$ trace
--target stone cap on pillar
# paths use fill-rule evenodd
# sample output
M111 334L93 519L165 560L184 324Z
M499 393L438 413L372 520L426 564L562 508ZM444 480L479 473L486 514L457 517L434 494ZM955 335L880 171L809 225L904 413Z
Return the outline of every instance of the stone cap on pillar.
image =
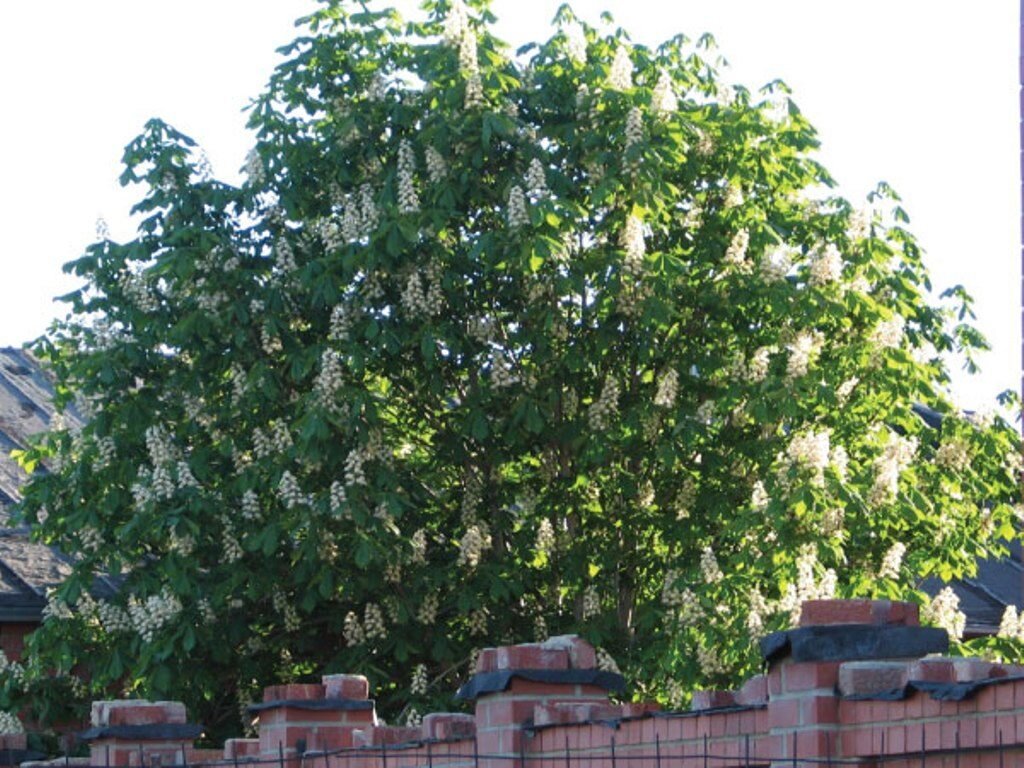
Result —
M202 734L202 725L188 723L184 703L169 701L154 702L136 699L97 701L92 703L90 723L92 727L80 734L82 740L119 739L146 740L193 740Z
M882 600L814 600L803 603L799 628L769 634L760 641L761 653L768 662L789 658L798 662L897 659L915 659L933 653L944 653L948 648L948 635L943 629L919 626L918 607L911 603Z
M622 692L625 680L619 675L598 669L595 650L589 642L575 635L554 636L543 643L534 643L483 649L478 657L475 675L459 689L456 695L458 699L472 700L481 695L505 691L514 677L540 683L596 686L608 691Z
M365 677L357 675L328 675L323 677L321 683L303 684L286 684L269 686L264 689L262 702L249 705L246 710L251 713L258 713L267 710L286 708L306 710L373 710L374 702L368 699L368 683Z

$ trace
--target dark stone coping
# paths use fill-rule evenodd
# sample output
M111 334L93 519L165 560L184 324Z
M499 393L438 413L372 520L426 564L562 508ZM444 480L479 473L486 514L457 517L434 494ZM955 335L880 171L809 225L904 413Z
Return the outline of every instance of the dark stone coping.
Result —
M47 754L33 750L27 749L6 749L0 748L0 765L5 765L14 766L19 765L23 762L45 760L48 756Z
M93 727L79 734L81 739L87 741L112 738L137 741L160 740L177 741L175 740L190 741L196 739L202 734L203 728L200 724L183 723L165 723L161 724L129 725Z
M456 699L467 700L475 700L478 696L506 690L514 678L543 683L593 685L608 691L619 693L625 691L625 681L621 675L601 670L591 669L516 669L477 673L461 686L456 694Z
M980 690L993 685L1024 680L1024 675L1013 675L1005 677L987 678L973 681L955 682L909 681L906 686L869 694L855 694L842 697L846 700L855 701L875 700L896 701L903 700L917 691L929 694L932 699L942 701L961 701L971 698Z
M945 653L948 649L948 635L943 629L928 627L858 624L803 627L769 634L760 641L760 649L764 658L770 662L788 657L797 662L873 660L877 659L918 658L935 653Z
M252 704L247 707L247 711L251 713L286 707L303 710L322 711L326 710L349 711L359 711L372 710L374 706L373 700L361 699L332 698L324 699L282 699Z

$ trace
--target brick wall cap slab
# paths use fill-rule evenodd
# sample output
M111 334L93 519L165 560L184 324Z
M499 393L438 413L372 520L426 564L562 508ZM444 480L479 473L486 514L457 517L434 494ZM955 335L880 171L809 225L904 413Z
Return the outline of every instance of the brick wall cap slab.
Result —
M369 699L369 682L365 676L352 674L331 674L322 676L321 683L324 688L324 697L330 699L338 698L349 699Z
M424 716L421 726L422 735L423 739L446 740L472 738L476 732L476 720L473 715L462 713L439 712L441 713L430 713Z
M265 688L262 696L264 702L280 700L297 700L304 699L313 700L325 698L325 689L323 683L293 684L272 685Z
M747 680L735 693L735 699L737 704L742 705L754 705L767 703L768 697L767 675L755 675Z
M104 739L120 739L136 741L192 741L202 735L203 729L199 724L182 723L167 723L168 724L132 725L94 727L80 733L78 737L85 741L90 741Z
M504 692L514 678L558 685L592 685L606 690L620 693L625 690L625 681L621 675L600 670L592 669L519 669L477 673L461 686L456 694L456 699L473 700L482 695Z
M375 704L373 700L360 699L326 698L324 699L285 699L273 701L266 701L249 705L246 709L251 713L256 713L267 710L281 708L290 708L311 711L336 710L343 711L364 711L374 709Z
M897 661L875 661L855 661L842 664L839 668L837 685L840 695L845 697L866 696L905 690L908 680L908 664Z
M718 709L736 706L737 702L733 691L709 690L699 690L694 692L692 699L690 709L696 711L703 710Z
M919 607L914 603L898 601L858 599L854 600L831 599L811 600L802 602L800 622L800 627L857 624L912 626L919 626Z
M592 669L597 668L596 651L590 643L577 635L560 635L551 637L541 643L541 647L554 650L564 650L568 656L569 667L577 669Z
M884 625L852 625L812 626L772 633L760 640L760 649L764 658L771 663L788 657L797 662L814 661L845 661L919 658L931 653L944 653L948 648L948 635L943 629L929 627Z

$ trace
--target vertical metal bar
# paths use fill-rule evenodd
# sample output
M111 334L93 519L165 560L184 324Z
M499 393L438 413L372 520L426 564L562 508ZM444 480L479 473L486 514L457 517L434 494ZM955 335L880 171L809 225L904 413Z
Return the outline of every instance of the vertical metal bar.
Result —
M110 747L108 743L105 747L105 768L110 768Z
M955 768L960 768L960 755L961 751L960 726L958 721L955 733Z
M479 768L479 762L478 741L476 735L474 731L473 742L473 756L474 768Z
M825 731L826 755L826 765L831 768L832 764L832 748L831 737L832 735L830 731Z
M922 724L921 729L921 741L920 764L921 768L926 768L926 760L925 737L925 726L926 725Z
M284 768L283 744L279 739L279 764L280 768Z
M655 736L655 768L661 768L661 762L660 739L660 734L656 733Z
M616 739L613 735L610 740L610 746L611 768L617 768L616 755L615 747L616 743Z
M431 741L426 741L427 757L427 762L428 768L433 768L432 747Z
M1004 768L1004 749L1003 734L1001 729L999 729L998 734L998 746L999 764L999 768Z
M140 768L144 768L145 766L144 753L142 745L140 743L139 748L140 764Z
M884 729L881 732L881 742L880 753L883 757L886 753L886 733Z
M798 764L797 753L798 744L797 746L797 734L795 731L792 735L792 768L797 768Z
M745 768L750 768L750 733L745 734L744 741L744 760Z
M325 745L323 752L324 768L330 768L329 756L327 747ZM428 757L429 755L429 742L428 744Z
M520 731L519 736L519 764L518 768L525 768L526 764L525 747L525 742L522 731Z
M568 735L566 733L565 740L565 768L570 768L570 751Z
M705 733L703 737L703 764L704 768L708 768L709 758L708 735Z
M386 746L382 741L381 745L381 762L382 768L387 768L387 755Z

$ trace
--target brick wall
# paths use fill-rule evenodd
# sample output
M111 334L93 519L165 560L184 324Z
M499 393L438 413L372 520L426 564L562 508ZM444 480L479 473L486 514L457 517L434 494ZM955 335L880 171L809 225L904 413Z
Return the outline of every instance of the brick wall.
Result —
M608 696L624 683L618 676L598 670L593 648L580 638L565 636L544 643L487 649L480 655L475 675L458 692L471 703L473 714L433 713L417 728L383 726L377 718L365 678L355 675L326 675L319 684L272 686L252 709L258 719L259 739L230 739L222 752L192 750L184 709L174 702L96 702L91 733L92 765L150 765L156 755L162 765L209 762L237 765L249 761L296 768L636 768L823 765L992 767L1024 765L1024 668L940 655L948 643L943 631L919 626L916 606L885 601L813 601L805 604L801 627L767 637L762 644L767 670L734 691L697 691L690 711L667 712L650 703L614 704Z

